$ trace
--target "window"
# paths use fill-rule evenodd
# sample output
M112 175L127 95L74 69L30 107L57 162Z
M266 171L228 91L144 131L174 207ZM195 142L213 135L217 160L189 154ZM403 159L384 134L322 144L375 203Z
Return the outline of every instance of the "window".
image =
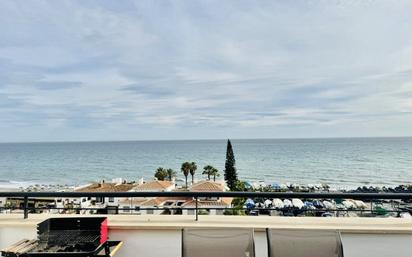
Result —
M152 210L147 210L147 214L154 214L154 210L150 209Z
M123 211L129 213L130 211L130 207L128 206L123 206Z
M113 203L114 201L114 197L109 197L109 202Z

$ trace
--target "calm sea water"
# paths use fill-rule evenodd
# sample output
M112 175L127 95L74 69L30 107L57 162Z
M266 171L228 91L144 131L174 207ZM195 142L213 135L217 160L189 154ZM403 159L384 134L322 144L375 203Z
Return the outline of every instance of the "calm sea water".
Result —
M412 138L354 138L350 139L288 139L232 140L239 177L248 180L261 180L282 183L298 183L305 184L328 183L341 188L362 185L397 185L412 182ZM179 172L181 163L185 161L196 161L199 168L209 163L222 171L224 167L226 146L226 140L203 140L201 141L150 141L59 143L12 143L0 144L0 184L42 183L81 184L96 180L120 177L130 180L136 180L141 177L148 179L152 177L155 169L160 166L172 168ZM197 170L197 178L202 178L201 170Z

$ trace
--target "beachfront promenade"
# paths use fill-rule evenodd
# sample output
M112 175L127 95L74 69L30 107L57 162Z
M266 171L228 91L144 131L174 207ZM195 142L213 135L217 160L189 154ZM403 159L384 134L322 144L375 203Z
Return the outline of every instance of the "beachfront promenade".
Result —
M189 216L170 216L148 215L143 216L127 215L106 215L109 219L109 236L111 240L121 240L125 243L116 256L123 257L141 256L150 257L182 257L182 228L189 228L227 229L236 228L249 228L254 230L254 240L257 257L268 257L268 244L265 230L268 228L281 231L294 231L298 234L303 232L316 233L316 231L340 231L345 257L384 257L388 256L409 257L410 242L412 242L412 219L352 218L281 217L209 216L200 216L197 222ZM34 238L36 234L36 224L49 217L73 217L73 215L57 215L31 214L28 219L23 220L20 215L11 215L0 215L0 248L3 248L23 238Z

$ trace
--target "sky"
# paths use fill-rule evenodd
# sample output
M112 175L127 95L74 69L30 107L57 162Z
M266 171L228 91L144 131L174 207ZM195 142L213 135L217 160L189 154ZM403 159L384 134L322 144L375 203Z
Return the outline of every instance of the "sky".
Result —
M412 136L412 0L382 1L336 1L332 0L318 1L211 1L142 1L30 1L2 0L0 4L0 142L192 139L237 138L282 138Z

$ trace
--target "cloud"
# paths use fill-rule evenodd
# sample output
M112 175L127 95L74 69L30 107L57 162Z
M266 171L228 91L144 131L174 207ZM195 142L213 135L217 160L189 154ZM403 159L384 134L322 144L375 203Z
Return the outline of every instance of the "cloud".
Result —
M0 2L0 115L1 126L0 141L30 140L122 139L173 138L358 136L367 135L411 135L412 127L412 46L411 19L412 5L409 1L384 2L366 1L302 1L295 3L276 1L263 1L251 4L247 1L130 1L120 3L72 1L55 2L5 1Z
M138 94L147 95L157 97L163 97L170 96L174 94L174 90L170 88L162 88L158 87L154 84L149 85L135 84L131 84L133 85L128 85L123 87L122 90L123 90Z
M42 90L61 90L65 89L76 88L82 85L82 83L77 81L39 81L35 83L34 82L34 86L39 89Z

